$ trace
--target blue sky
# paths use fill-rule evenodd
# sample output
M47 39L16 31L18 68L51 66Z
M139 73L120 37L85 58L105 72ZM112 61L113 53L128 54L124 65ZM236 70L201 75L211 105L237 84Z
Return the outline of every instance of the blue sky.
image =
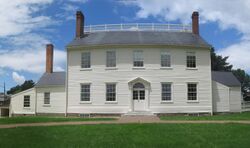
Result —
M230 56L229 60L234 66L234 68L243 68L250 73L250 59L245 55L250 55L250 15L248 12L250 9L250 2L247 0L241 0L230 2L227 0L215 0L205 1L189 0L191 1L178 0L174 1L170 0L123 0L44 0L14 0L10 1L4 0L0 2L0 85L6 82L8 88L21 83L25 80L33 79L36 82L45 70L45 45L48 43L53 43L55 47L55 52L54 71L64 71L66 59L65 46L74 38L75 32L75 14L76 10L82 10L85 16L85 25L124 23L183 23L187 24L191 23L191 13L195 10L200 12L200 28L201 36L208 42L215 47L217 53L224 56Z

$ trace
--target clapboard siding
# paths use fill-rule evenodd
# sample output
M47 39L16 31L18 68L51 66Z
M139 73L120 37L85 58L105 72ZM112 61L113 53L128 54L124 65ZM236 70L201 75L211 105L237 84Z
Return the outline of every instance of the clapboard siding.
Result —
M212 83L213 87L212 86L213 90L212 88L213 96L213 111L216 112L229 112L230 110L229 93L229 87L228 87L217 82L213 81Z
M27 90L11 96L10 111L11 114L35 114L35 99L36 97L35 88L32 88ZM25 95L29 95L30 97L30 107L24 107L24 97Z
M128 112L131 108L131 90L129 89L128 82L139 77L140 77L150 82L151 86L149 101L149 110L156 113L187 112L212 112L212 101L211 78L210 51L207 49L196 49L164 48L158 48L150 49L137 47L133 49L121 48L114 49L110 48L100 49L72 49L68 50L68 113L123 113ZM110 82L117 82L117 104L107 104L105 101L105 83ZM161 103L161 82L172 82L173 86L173 103ZM80 83L91 83L91 103L87 104L80 104ZM187 102L187 82L198 82L198 102L192 103ZM106 70L106 50L116 50L117 66L117 70ZM144 61L145 69L133 69L133 50L143 50L144 56ZM197 70L186 70L186 51L195 51L197 59ZM160 51L167 51L171 53L172 69L161 69L160 64ZM87 71L80 69L81 57L81 53L85 51L91 51L91 70Z
M230 90L230 111L233 112L241 112L241 88L239 87L231 87Z
M55 87L51 86L53 87L37 88L37 113L65 113L66 111L66 98L65 87L63 86L59 86ZM50 92L50 104L48 105L44 105L44 93L46 92Z

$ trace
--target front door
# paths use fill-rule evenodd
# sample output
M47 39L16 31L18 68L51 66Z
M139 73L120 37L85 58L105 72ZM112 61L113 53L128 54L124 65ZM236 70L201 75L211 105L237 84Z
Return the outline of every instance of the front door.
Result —
M144 111L145 109L145 88L143 84L141 83L136 83L133 87L133 97L134 111Z

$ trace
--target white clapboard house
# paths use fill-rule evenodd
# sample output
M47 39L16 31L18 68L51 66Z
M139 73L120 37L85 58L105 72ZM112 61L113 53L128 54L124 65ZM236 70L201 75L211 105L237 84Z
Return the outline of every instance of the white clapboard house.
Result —
M62 114L66 115L97 114L134 114L195 113L232 112L241 112L241 85L231 72L215 72L211 71L210 45L199 35L199 15L197 11L192 14L192 25L166 24L118 24L106 25L84 26L84 15L79 10L76 14L76 35L73 41L67 45L67 64L65 72L53 72L53 45L47 45L46 64L46 71L37 83L35 87L11 96L10 115L21 115L32 114L36 115L45 114Z

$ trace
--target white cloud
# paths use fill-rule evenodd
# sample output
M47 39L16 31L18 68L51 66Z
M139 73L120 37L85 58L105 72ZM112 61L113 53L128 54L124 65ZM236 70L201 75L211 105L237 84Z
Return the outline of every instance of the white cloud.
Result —
M199 11L200 15L201 23L213 22L217 22L221 30L233 28L243 35L240 42L223 49L220 53L225 56L229 54L229 61L238 68L244 68L250 72L250 64L249 58L242 57L250 54L250 48L248 48L250 44L250 28L249 30L250 22L250 17L249 13L250 7L250 0L238 0L234 1L224 0L176 0L151 0L153 1L145 0L132 0L130 1L121 1L121 3L129 6L132 5L137 6L139 9L135 17L139 19L144 18L151 16L168 21L172 21L179 20L184 23L190 23L191 19L191 15L193 11Z
M21 75L20 76L17 72L13 72L12 75L13 80L18 84L20 85L24 83L25 79L25 77Z
M52 3L53 0L12 0L8 1L4 0L1 0L0 3L0 29L0 37L5 37L11 35L18 35L18 34L26 32L27 33L34 29L41 27L44 27L50 24L53 21L49 18L51 17L41 15L37 16L33 14L42 9L41 5L42 6Z
M0 30L0 38L1 44L5 45L0 47L0 69L7 68L11 70L18 71L26 72L35 73L39 74L45 72L45 45L52 42L43 34L46 34L46 29L51 29L51 25L54 25L57 20L53 19L49 16L37 15L42 13L43 9L53 2L53 0L12 0L8 2L6 1L0 1L0 28L5 28ZM56 48L54 56L55 56L54 60L55 70L63 70L66 59L66 53ZM40 34L36 33L36 31L40 31Z
M45 70L45 62L46 56L45 54L46 44L51 42L49 40L42 36L37 34L29 33L30 34L19 35L11 37L8 38L6 42L12 47L12 49L4 50L7 52L3 52L0 56L0 64L1 62L0 68L9 68L16 71L24 71L32 73L38 73L36 74L43 73ZM66 59L66 52L58 49L55 49L54 59L54 63L55 67L60 67L62 68L65 63ZM58 68L55 70L60 69Z

